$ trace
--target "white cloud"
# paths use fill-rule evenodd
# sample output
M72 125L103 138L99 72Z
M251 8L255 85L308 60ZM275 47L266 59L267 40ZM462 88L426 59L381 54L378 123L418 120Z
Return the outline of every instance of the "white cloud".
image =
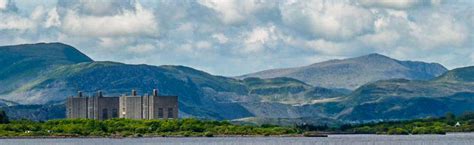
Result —
M36 23L32 20L30 18L24 17L18 15L12 14L4 14L0 13L0 20L1 18L0 25L0 30L12 30L25 31L31 29L35 29L36 25Z
M11 9L16 7L12 1L8 0L0 0L0 30L10 30L24 32L31 29L35 29L37 22L34 21L37 21L41 16L41 12L42 8L40 7L35 8L35 9L30 15L30 17L24 16L21 15L15 12L9 11Z
M367 46L369 46L373 47L377 49L387 49L392 48L400 44L398 43L401 36L395 31L380 31L382 32L377 32L379 33L365 35L360 37L360 41L363 43Z
M410 8L421 5L425 4L429 4L432 2L429 0L359 0L359 2L363 5L367 6L382 7L397 9L405 9ZM440 0L433 0L431 1L435 4L439 4L440 2Z
M242 22L246 20L250 17L256 12L267 7L271 7L270 2L266 1L266 2L259 0L199 0L198 3L215 11L219 14L219 17L223 23L228 24L237 24Z
M196 48L201 50L204 49L208 49L212 47L212 44L210 42L206 41L198 41L196 44Z
M45 23L45 27L47 28L52 27L57 27L61 25L60 17L58 13L57 14L57 10L58 9L54 8L50 10L47 15L47 19Z
M341 56L354 54L353 53L358 50L357 48L350 45L350 43L340 42L335 42L322 39L317 39L319 40L314 40L305 42L305 47L317 52L320 55Z
M0 10L5 10L7 7L8 1L6 0L0 0Z
M132 44L133 41L131 39L122 37L117 38L109 37L101 37L100 36L98 45L99 43L100 48L107 49L115 50L120 48L124 46L126 46Z
M228 42L229 38L227 38L224 34L220 33L215 33L217 34L213 34L212 37L212 38L216 39L219 43L223 44Z
M43 41L59 41L73 45L96 60L106 60L130 63L144 63L157 65L168 64L187 65L192 67L203 68L222 75L239 75L244 72L273 68L304 65L329 59L352 57L377 52L396 58L439 62L451 68L461 66L472 65L474 43L474 19L472 15L474 6L472 1L444 1L436 0L408 1L331 0L283 0L279 1L261 0L237 0L161 1L125 0L96 0L92 1L78 0L55 0L32 2L24 2L8 0L0 0L0 46L15 43L35 43Z
M466 42L468 37L469 31L464 24L460 23L456 19L449 15L437 13L432 13L431 15L427 16L420 22L418 24L412 25L410 35L414 37L417 44L427 49L435 48L456 47L462 46Z
M291 27L304 33L308 33L312 36L321 37L325 39L337 40L344 39L349 39L355 36L363 34L372 29L374 19L372 14L370 11L350 4L337 1L325 1L314 0L310 1L302 1L291 3L283 4L280 8L282 12L282 16L283 22Z
M92 15L82 15L77 12L78 11L68 10L62 21L61 26L62 31L72 35L81 36L101 37L116 36L143 36L154 37L158 36L158 24L152 11L144 8L137 2L135 5L135 10L123 10L123 12L115 15L100 16Z
M243 38L244 44L245 44L241 50L241 52L246 53L255 53L264 51L265 47L269 41L274 41L278 39L275 32L276 27L272 25L271 25L267 27L258 27L252 30L252 31L245 34L245 38Z
M138 44L140 45L133 46L128 48L128 51L135 53L141 54L145 54L151 52L153 49L154 51L155 46L154 46L151 44Z
M57 5L58 5L60 11L67 10L72 10L76 11L81 14L87 15L102 16L111 16L119 14L124 12L127 10L133 10L134 8L134 4L139 1L133 0L71 0L63 1L59 0Z

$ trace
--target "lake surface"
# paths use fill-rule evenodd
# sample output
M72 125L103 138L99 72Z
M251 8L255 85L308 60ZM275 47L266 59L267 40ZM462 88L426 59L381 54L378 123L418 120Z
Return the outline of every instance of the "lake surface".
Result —
M381 145L379 144L388 145L474 145L474 133L455 133L457 134L437 135L415 135L399 136L377 135L331 135L326 138L287 137L234 137L194 138L131 138L119 139L97 138L92 138L82 139L78 138L66 139L0 139L0 145L153 145L157 144L164 145L255 145L253 144L260 145Z

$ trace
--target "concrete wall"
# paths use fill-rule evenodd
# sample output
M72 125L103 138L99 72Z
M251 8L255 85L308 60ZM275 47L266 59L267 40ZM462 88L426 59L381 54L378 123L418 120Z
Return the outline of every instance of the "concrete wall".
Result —
M67 99L67 118L87 118L88 98L82 97L71 97Z
M142 114L143 116L143 103L142 101L143 97L137 96L124 96L120 97L120 117L122 118L139 119L143 119Z
M151 119L165 119L178 118L178 97L176 96L157 96L153 97L153 118Z
M98 100L98 106L95 106L96 109L97 107L98 120L104 120L114 118L118 118L119 116L119 97L99 97ZM107 112L104 112L105 111Z

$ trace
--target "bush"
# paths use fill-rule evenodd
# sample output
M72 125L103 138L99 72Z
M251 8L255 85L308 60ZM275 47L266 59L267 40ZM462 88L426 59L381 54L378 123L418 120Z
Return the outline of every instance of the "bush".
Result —
M391 135L408 135L409 133L408 131L402 128L391 128L393 129L389 129L387 133Z
M446 134L446 132L442 127L438 126L434 127L431 131L432 134Z
M204 135L206 137L213 137L215 135L213 133L209 132L205 132Z
M354 133L361 134L372 134L376 133L375 129L373 127L365 126L363 127L362 127L354 129Z
M121 119L113 119L102 121L86 119L61 119L57 120L52 120L44 122L35 122L26 120L14 121L7 124L0 124L0 136L6 136L7 133L10 136L15 136L22 135L26 131L35 133L24 134L27 135L34 136L38 134L43 134L61 136L121 136L125 137L136 136L155 136L159 135L168 136L205 136L210 137L215 135L213 134L230 135L276 135L296 133L295 129L285 127L273 126L265 126L265 128L256 126L251 126L233 125L226 121L206 121L194 119L170 120L143 120Z
M431 132L428 128L424 127L417 127L412 130L412 134L431 134Z

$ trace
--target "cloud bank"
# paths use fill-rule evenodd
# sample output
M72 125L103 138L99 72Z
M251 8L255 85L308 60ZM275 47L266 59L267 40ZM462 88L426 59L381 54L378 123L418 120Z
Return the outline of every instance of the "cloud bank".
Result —
M434 62L439 62L450 68L474 65L474 2L467 0L299 0L272 1L268 0L216 0L178 1L160 0L156 1L146 0L103 0L99 1L73 0L64 1L50 0L39 1L15 0L0 0L0 45L43 42L62 42L71 44L97 60L110 60L128 63L143 63L159 65L165 64L186 65L207 71L215 74L232 76L272 68L300 66L330 59L352 57L372 53L379 53L399 59L407 59Z

